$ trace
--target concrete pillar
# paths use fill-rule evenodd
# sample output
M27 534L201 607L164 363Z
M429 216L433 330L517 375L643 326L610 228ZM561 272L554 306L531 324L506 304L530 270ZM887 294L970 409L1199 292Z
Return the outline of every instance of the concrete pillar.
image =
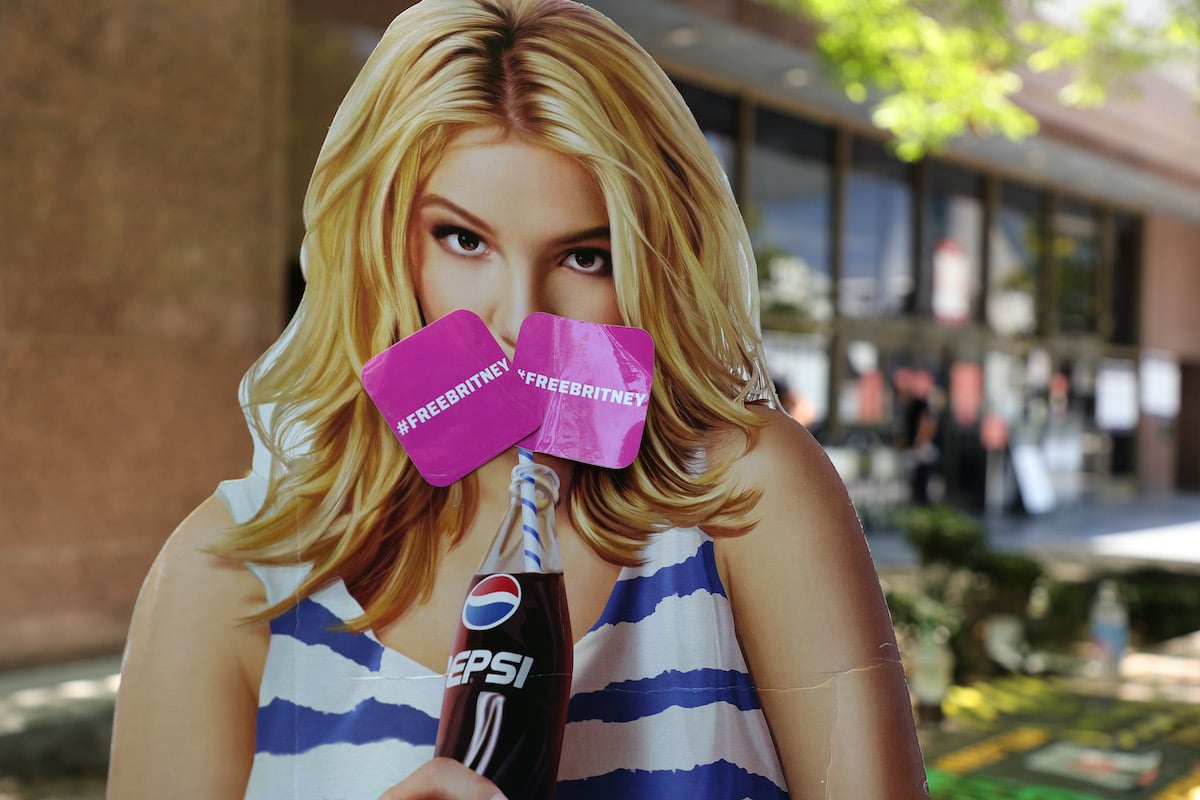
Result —
M1200 225L1169 215L1150 214L1145 219L1140 316L1142 327L1140 341L1144 348L1164 351L1178 358L1186 375L1194 375L1200 360L1200 337L1197 333L1197 310L1200 306ZM1195 432L1200 430L1200 397L1193 379L1183 382L1179 420L1168 422L1146 418L1140 427L1138 445L1140 487L1147 492L1168 492L1178 488L1196 490L1190 464L1194 464Z

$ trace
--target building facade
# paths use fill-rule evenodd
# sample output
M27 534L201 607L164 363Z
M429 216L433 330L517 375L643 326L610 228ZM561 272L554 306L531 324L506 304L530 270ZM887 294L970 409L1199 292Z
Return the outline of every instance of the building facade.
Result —
M592 3L634 34L674 77L730 176L754 240L769 357L794 413L820 435L868 520L924 492L973 509L1040 512L1115 495L1200 489L1200 331L1192 311L1200 301L1200 124L1196 86L1157 73L1136 76L1136 94L1088 111L1062 109L1054 99L1061 84L1053 76L1027 75L1017 102L1040 119L1040 134L1017 144L999 138L962 140L914 165L894 158L862 107L850 103L823 77L813 55L814 31L752 0L648 2L596 1ZM923 443L919 420L930 415L937 430ZM932 488L911 479L931 463Z
M770 361L793 413L818 433L868 519L911 499L907 470L921 452L935 452L931 490L967 507L1036 510L1119 492L1200 490L1200 117L1187 90L1150 75L1139 98L1081 114L1056 107L1053 82L1030 79L1020 101L1042 120L1042 133L1026 142L965 141L916 165L896 161L867 117L822 78L812 55L813 30L752 0L592 0L654 55L677 83L726 169L753 235ZM222 480L246 472L251 448L236 403L236 381L282 328L299 288L300 198L334 109L386 24L408 3L382 0L216 0L184 6L153 0L10 2L0 7L0 281L0 632L0 668L119 650L141 579L172 527ZM907 446L928 416L937 423L928 448Z

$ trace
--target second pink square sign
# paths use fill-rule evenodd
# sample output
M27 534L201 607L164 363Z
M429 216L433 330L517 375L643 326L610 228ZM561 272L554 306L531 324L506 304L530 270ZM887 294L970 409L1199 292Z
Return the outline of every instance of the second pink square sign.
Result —
M519 443L522 447L580 462L612 468L626 467L636 457L644 429L653 375L654 347L650 334L639 328L598 324L538 313L526 317L519 334L513 366L520 381L535 392L542 425Z

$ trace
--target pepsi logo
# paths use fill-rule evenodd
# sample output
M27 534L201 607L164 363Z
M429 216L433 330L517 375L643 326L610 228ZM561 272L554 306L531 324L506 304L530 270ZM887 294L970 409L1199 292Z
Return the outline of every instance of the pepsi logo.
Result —
M471 590L466 599L462 614L462 624L470 630L486 630L496 627L511 617L519 607L522 595L520 583L512 576L507 574L495 574L484 578Z

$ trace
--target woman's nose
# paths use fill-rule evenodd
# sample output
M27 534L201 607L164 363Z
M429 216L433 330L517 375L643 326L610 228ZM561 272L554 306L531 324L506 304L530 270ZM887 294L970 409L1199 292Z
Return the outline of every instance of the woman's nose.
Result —
M530 314L540 310L539 291L532 270L519 265L507 271L507 285L499 287L497 300L492 322L493 332L503 345L510 349L515 348L521 325Z

